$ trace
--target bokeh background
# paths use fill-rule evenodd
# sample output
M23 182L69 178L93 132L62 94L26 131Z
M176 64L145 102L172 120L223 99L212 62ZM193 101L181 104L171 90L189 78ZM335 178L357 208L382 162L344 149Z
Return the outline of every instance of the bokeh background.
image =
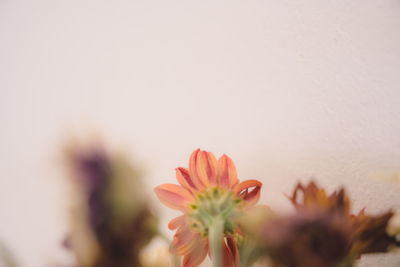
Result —
M225 153L234 159L241 179L256 178L264 183L261 201L278 210L287 210L289 205L282 192L290 193L297 180L307 181L312 177L330 190L344 184L351 194L355 212L366 205L368 212L377 213L390 208L400 207L400 187L370 178L377 172L392 174L400 169L400 0L275 1L271 0L237 1L122 1L0 0L0 237L13 251L22 266L36 267L51 266L68 258L60 244L66 232L65 207L68 200L58 157L63 140L69 135L93 132L99 133L114 146L129 151L133 161L143 167L149 197L154 201L154 207L162 216L162 230L170 235L165 223L176 214L157 203L151 188L161 183L174 182L174 167L187 166L190 153L198 147L214 152L218 157ZM393 255L364 257L359 266L397 266L400 260Z

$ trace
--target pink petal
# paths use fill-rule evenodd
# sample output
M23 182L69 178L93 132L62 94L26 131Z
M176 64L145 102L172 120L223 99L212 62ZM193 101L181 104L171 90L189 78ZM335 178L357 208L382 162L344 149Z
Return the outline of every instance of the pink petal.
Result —
M234 191L234 193L238 196L243 199L246 206L251 206L253 205L259 200L262 183L256 180L246 180L235 186ZM249 188L251 188L254 187L250 192L249 193Z
M201 190L205 188L204 184L203 184L198 175L197 170L197 158L198 154L200 151L200 149L197 149L191 154L189 162L189 172L193 182L197 188L197 189Z
M185 225L180 228L179 228L174 236L173 244L172 245L175 249L178 255L185 255L191 252L192 251L196 251L196 250L201 244L202 243L207 242L205 238L203 238L201 234L197 232L192 231L187 225Z
M186 221L186 216L182 215L182 216L177 217L173 219L169 222L168 227L171 230L173 230L184 225L185 225Z
M218 183L222 186L229 189L233 188L239 182L235 166L233 162L229 157L224 154L218 161L219 168Z
M208 251L208 244L206 240L204 239L197 239L195 243L192 247L190 251L184 256L183 263L183 267L196 267L200 265L204 260L207 255Z
M191 247L193 242L195 242L195 239L196 235L186 224L178 229L174 236L173 242L172 244L176 251L178 255L184 255L189 251Z
M214 156L211 152L201 151L197 154L196 164L196 168L197 174L202 183L207 186L216 184L217 168L217 161Z
M173 184L164 184L155 188L154 190L157 196L162 203L168 207L185 212L186 209L188 204L192 201L193 201L193 197L187 190L180 186Z
M197 191L197 187L196 186L192 180L192 178L191 178L188 170L184 168L180 167L178 168L176 168L176 176L177 180L184 188L193 193Z

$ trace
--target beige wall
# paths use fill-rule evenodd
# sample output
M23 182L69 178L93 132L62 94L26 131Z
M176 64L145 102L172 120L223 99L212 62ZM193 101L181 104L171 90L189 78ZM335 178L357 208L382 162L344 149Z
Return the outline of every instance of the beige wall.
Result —
M0 8L0 238L6 241L19 257L23 266L40 267L59 261L65 257L58 245L65 231L62 214L65 200L61 186L60 171L54 165L57 148L66 131L95 128L102 130L116 145L125 145L147 171L148 191L157 184L174 181L174 167L187 165L189 154L197 147L215 152L218 156L225 152L235 160L241 178L258 178L264 182L262 201L279 210L288 208L287 201L281 193L291 191L297 178L306 181L312 176L331 190L342 184L347 185L353 198L355 210L367 205L367 211L376 212L400 205L400 188L369 179L371 172L379 171L393 172L400 169L400 0L377 0L215 1L33 1L1 0ZM395 266L400 261L392 256L363 258L361 266ZM175 213L156 205L163 214L163 223L167 222ZM162 230L168 232L165 223Z

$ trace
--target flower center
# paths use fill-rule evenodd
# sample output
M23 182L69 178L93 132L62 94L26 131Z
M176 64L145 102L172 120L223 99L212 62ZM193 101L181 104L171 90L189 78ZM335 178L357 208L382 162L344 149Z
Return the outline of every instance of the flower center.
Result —
M192 228L202 233L204 237L208 236L210 226L217 216L222 218L224 222L224 234L234 234L234 227L235 229L234 219L239 215L240 211L239 207L241 206L242 200L234 195L233 192L220 188L215 187L197 194L194 202L190 206L191 210L187 213L192 220Z

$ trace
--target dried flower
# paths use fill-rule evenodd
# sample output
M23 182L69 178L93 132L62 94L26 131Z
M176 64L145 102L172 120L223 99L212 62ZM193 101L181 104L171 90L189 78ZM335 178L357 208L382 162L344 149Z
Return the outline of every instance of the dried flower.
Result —
M291 216L281 217L272 220L265 225L259 233L263 240L265 241L264 248L276 264L280 264L284 266L311 267L334 267L339 265L347 256L347 249L350 243L349 235L351 229L351 225L340 217L320 214L302 213Z
M350 201L344 189L334 192L330 195L326 194L325 190L317 186L313 181L304 186L299 182L290 198L296 209L296 214L288 216L279 216L271 219L269 214L265 214L267 218L259 229L249 231L261 247L262 251L267 254L277 266L318 267L352 266L355 260L363 254L368 253L386 252L389 247L396 244L395 239L387 235L385 231L389 220L393 214L388 212L380 216L370 216L361 211L357 216L350 214Z
M365 214L363 209L357 216L353 216L353 221L352 244L350 254L358 257L362 254L373 253L381 253L389 251L391 248L399 245L399 242L397 242L395 237L390 236L387 232L387 228L389 227L389 221L395 215L390 211L385 213L378 216L370 216Z
M349 254L354 258L358 258L361 254L372 253L387 252L390 247L396 244L396 240L388 235L386 231L387 226L390 219L394 214L390 211L378 216L373 216L365 214L364 209L360 211L358 215L354 215L350 213L350 201L343 187L338 192L334 191L331 195L327 195L324 189L318 187L314 182L310 182L307 186L303 186L300 182L297 186L290 199L300 213L303 210L316 213L325 213L336 214L345 220L351 222L351 241ZM302 203L299 202L297 196L299 190L303 193L303 199Z
M162 203L171 208L182 211L183 215L172 220L168 226L170 230L178 229L174 237L172 246L178 255L184 255L183 266L197 266L205 259L210 247L212 259L217 262L218 253L212 253L215 249L210 239L217 240L222 248L223 266L238 266L239 258L237 243L239 232L235 219L243 210L254 205L260 197L261 182L254 180L249 180L239 183L239 181L234 163L228 156L224 155L217 161L212 153L198 150L192 153L189 163L189 169L181 168L176 168L176 178L180 185L170 184L164 184L155 188L155 192ZM221 231L221 240L217 236Z
M66 155L71 177L75 187L75 199L79 200L72 211L72 219L71 230L65 243L66 246L73 250L77 258L78 266L101 267L114 266L118 267L139 266L139 252L150 240L156 232L156 220L150 211L141 192L141 183L139 174L128 162L123 156L109 153L99 144L84 147L75 145L68 147Z
M298 183L293 192L291 197L288 197L297 210L301 212L303 210L307 211L316 212L326 212L339 213L345 215L350 215L350 200L345 191L342 187L338 192L334 191L331 195L327 195L325 190L317 186L315 182L311 181L307 186L304 186L300 183ZM299 200L299 194L303 195L302 201Z

